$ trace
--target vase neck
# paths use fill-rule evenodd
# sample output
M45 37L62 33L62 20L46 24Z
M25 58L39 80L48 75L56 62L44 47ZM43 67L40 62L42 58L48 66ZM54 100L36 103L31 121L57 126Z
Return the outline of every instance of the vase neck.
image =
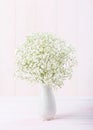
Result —
M52 88L46 85L42 86L44 91L48 91L46 92L52 91Z

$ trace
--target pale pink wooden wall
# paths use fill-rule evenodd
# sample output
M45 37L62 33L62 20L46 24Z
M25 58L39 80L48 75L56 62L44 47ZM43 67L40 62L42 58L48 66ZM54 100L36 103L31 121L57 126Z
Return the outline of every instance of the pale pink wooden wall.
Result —
M29 85L24 81L16 80L15 81L13 77L14 71L14 52L16 45L17 45L24 41L25 36L28 35L33 32L53 32L65 39L70 43L71 43L75 46L78 51L77 57L79 62L78 67L73 76L72 80L68 82L66 82L62 89L57 91L56 93L57 95L70 96L89 96L93 95L92 81L93 79L93 71L92 66L93 56L92 58L93 53L92 51L93 47L92 42L93 44L93 36L92 38L93 30L93 1L91 0L7 0L2 0L4 1L0 1L0 32L2 36L2 38L0 38L0 60L1 58L0 67L0 95L12 95L25 96L38 95L40 92L40 86L36 85L35 86Z

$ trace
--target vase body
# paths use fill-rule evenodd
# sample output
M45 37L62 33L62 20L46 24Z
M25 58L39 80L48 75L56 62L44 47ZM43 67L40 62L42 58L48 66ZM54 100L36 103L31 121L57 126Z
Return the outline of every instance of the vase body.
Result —
M43 120L50 120L54 118L56 113L56 106L55 99L52 88L51 88L47 86L42 86L41 91L41 115Z

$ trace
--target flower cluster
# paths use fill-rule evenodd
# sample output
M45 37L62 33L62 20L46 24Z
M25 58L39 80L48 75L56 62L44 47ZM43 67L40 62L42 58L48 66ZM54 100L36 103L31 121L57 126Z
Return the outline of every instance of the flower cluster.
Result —
M35 33L27 37L25 42L21 46L17 48L16 53L16 73L17 77L19 77L23 79L25 79L31 82L34 81L47 85L53 87L61 87L66 79L70 79L72 75L72 71L77 61L74 55L74 50L72 46L67 44L55 35L46 33Z

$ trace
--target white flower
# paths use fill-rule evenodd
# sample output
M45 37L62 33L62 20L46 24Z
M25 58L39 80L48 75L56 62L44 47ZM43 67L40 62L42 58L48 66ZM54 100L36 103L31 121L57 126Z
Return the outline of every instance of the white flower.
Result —
M47 85L54 87L55 85L55 87L63 85L64 81L65 80L71 78L74 65L77 63L76 59L74 55L74 50L71 45L66 44L65 42L58 38L54 35L46 33L35 33L28 37L27 37L26 41L17 49L16 54L16 75L21 78L32 82L33 81L40 82Z

